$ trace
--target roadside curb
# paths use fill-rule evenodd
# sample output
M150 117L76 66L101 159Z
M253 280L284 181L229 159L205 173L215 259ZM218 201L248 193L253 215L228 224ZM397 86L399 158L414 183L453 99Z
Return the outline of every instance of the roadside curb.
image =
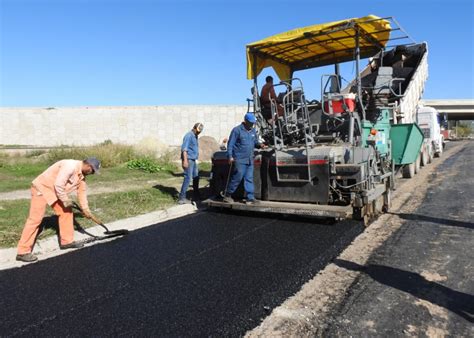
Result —
M187 204L185 205L176 205L166 209L115 221L107 224L107 227L111 230L125 229L132 231L147 227L156 224L195 213L199 211L198 207L193 204ZM36 242L33 253L39 256L39 260L43 260L75 251L76 250L60 250L57 236L52 236ZM19 262L15 260L16 256L16 248L8 248L4 249L0 249L0 271L13 268L17 268L32 263ZM93 235L103 235L104 229L100 225L85 229ZM75 240L78 241L89 238L90 236L75 231ZM120 237L116 237L105 240L97 241L84 245L87 247L114 240Z

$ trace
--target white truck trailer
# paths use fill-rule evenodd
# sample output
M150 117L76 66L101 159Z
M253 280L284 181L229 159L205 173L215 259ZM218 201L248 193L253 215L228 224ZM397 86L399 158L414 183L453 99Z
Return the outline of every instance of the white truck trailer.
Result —
M424 150L421 154L421 165L423 166L431 162L434 157L439 157L442 155L444 142L444 138L441 132L441 129L439 121L439 113L435 108L426 106L419 106L417 109L417 122L419 126L423 132L424 136Z

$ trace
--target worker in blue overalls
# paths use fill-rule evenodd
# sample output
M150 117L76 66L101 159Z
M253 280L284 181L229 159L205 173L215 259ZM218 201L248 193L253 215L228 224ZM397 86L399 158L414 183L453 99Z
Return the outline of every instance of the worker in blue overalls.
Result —
M236 190L243 178L244 180L244 187L246 194L246 204L257 204L254 194L254 184L253 180L254 162L254 148L265 148L266 146L260 143L254 127L256 120L255 114L250 112L245 115L244 122L240 125L233 128L228 141L227 154L230 166L232 171L232 175L224 195L223 202L230 203L234 202L231 196Z
M186 199L186 193L192 178L193 182L193 195L195 200L200 200L199 191L199 171L197 162L199 155L198 135L202 132L204 127L202 123L196 123L191 131L190 131L184 136L181 151L182 166L184 173L184 179L179 196L178 204L191 204L190 200Z

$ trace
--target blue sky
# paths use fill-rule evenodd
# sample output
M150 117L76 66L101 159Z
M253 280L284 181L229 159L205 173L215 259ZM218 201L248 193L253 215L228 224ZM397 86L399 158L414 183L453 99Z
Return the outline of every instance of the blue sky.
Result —
M424 98L474 98L473 71L474 45L473 0L431 1L353 1L280 1L224 1L79 0L0 0L0 106L46 106L149 105L187 104L245 104L252 83L246 77L245 45L274 34L299 27L336 20L373 14L380 16L394 16L416 41L427 41L429 45L429 75ZM295 73L304 80L307 97L319 99L320 74L329 72L333 68ZM350 80L354 75L353 65L345 65L343 76ZM265 71L262 76L273 73Z

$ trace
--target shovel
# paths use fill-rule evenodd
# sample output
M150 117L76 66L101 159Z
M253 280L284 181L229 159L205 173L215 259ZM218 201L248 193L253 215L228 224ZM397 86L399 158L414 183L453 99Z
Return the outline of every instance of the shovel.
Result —
M102 227L106 230L104 233L105 236L97 236L93 235L82 228L80 228L83 232L92 237L96 240L101 240L114 237L121 236L125 235L129 233L129 230L126 229L110 230L105 226L106 225L94 216L92 214L91 220ZM73 207L82 213L83 213L82 209L80 207L77 203L73 202Z
M229 171L227 177L226 185L225 186L224 190L220 192L220 196L223 198L224 198L226 193L227 193L227 190L231 175L232 171L232 168L233 162L230 162Z

